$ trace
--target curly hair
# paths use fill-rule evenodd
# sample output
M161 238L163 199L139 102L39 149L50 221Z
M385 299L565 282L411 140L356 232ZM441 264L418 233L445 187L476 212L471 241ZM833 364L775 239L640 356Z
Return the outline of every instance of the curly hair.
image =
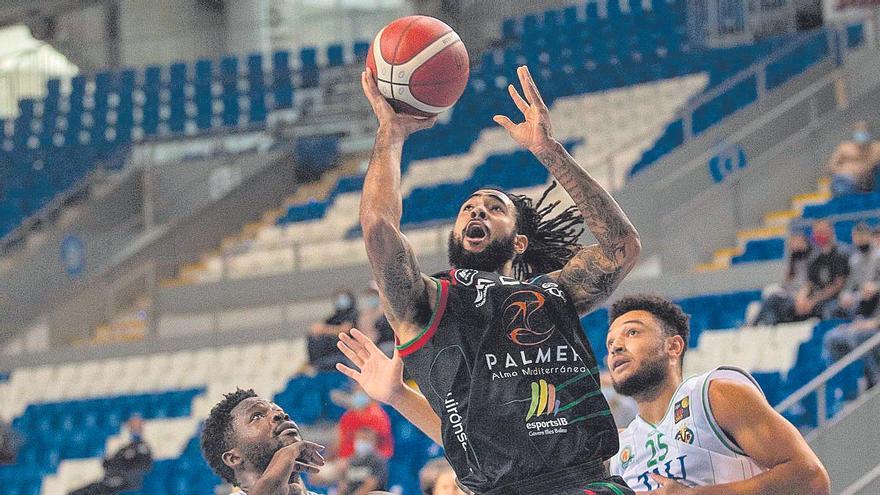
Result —
M651 294L636 294L623 297L614 303L611 307L609 315L609 321L613 321L625 313L641 310L652 314L660 323L667 336L680 335L684 341L684 348L681 356L682 360L687 350L690 330L690 316L683 312L681 307L667 299Z
M200 446L204 457L213 471L227 482L236 483L234 471L224 463L222 457L223 453L233 448L233 428L231 411L245 399L258 396L253 389L244 390L237 388L235 392L224 394L224 398L212 408L200 436Z
M517 216L516 221L517 233L527 237L529 242L526 251L516 256L513 263L513 276L520 280L525 280L539 274L549 273L561 269L580 249L579 239L585 230L582 217L577 207L573 205L564 209L556 215L550 216L562 201L556 201L545 204L548 195L558 184L554 181L544 192L537 202L526 196L511 193L497 187L487 187L482 189L499 191L510 198L516 209Z

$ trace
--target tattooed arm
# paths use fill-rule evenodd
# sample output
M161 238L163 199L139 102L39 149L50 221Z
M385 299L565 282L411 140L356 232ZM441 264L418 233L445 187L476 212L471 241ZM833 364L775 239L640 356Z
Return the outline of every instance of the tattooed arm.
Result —
M641 247L638 233L614 199L574 160L561 144L552 138L549 113L527 69L524 65L517 72L527 100L523 99L512 85L507 88L516 105L525 117L525 123L515 124L505 116L495 116L494 120L506 129L517 142L530 150L558 181L571 197L580 211L589 229L597 239L598 244L583 247L562 269L549 275L557 280L573 299L580 314L586 314L606 300L636 263Z
M402 148L405 140L410 133L432 126L437 118L420 119L402 114L396 114L379 91L371 74L364 72L361 79L364 91L379 120L379 127L371 159L365 179L360 207L360 219L370 265L379 288L385 311L400 342L406 342L416 335L419 328L428 322L436 299L435 282L423 274L407 240L400 230L402 211L402 198L400 190L400 172Z

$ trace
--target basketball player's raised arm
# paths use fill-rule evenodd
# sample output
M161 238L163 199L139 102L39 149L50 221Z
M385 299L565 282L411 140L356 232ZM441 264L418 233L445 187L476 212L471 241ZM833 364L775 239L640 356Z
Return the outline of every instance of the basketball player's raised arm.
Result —
M402 215L401 176L401 159L404 142L411 133L430 127L436 122L436 117L420 119L407 115L395 113L378 88L370 72L364 72L361 77L362 87L379 122L379 126L370 163L365 177L360 207L360 220L369 261L380 292L385 311L399 340L405 342L417 334L417 328L428 322L436 297L434 288L427 289L431 280L421 272L418 262L406 238L399 229Z
M341 363L335 364L338 370L359 384L368 395L375 400L390 405L438 444L443 445L440 419L424 396L404 383L403 378L403 364L401 358L396 350L391 358L387 357L369 338L357 329L351 329L350 334L344 333L339 334L338 348L352 361L356 368L351 368Z
M499 115L494 117L495 121L507 130L518 143L530 150L564 188L580 211L587 226L599 243L583 247L562 269L551 274L566 290L573 299L580 314L587 313L602 303L610 295L636 263L641 247L637 231L616 202L571 156L560 143L552 137L549 111L542 99L526 67L522 65L517 72L526 98L521 97L512 84L508 88L513 101L525 117L525 122L516 125L507 117Z
M711 486L687 488L672 480L651 474L654 480L661 484L661 488L651 494L737 495L783 494L826 495L830 493L830 481L824 466L794 426L776 412L754 386L719 378L710 382L708 392L711 411L723 433L733 439L742 451L767 471L747 480Z

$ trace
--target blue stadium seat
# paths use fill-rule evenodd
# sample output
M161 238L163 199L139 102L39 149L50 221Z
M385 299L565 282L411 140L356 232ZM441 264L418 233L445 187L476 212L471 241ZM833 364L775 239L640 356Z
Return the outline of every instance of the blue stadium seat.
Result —
M300 87L307 88L317 87L319 82L319 71L317 61L317 49L312 47L308 47L300 49Z
M213 80L213 64L211 60L205 59L196 60L195 69L195 75L193 83L194 89L194 101L196 108L195 122L198 129L208 129L212 128L213 104L212 86Z
M267 115L266 99L265 101L266 91L263 69L263 59L261 55L255 54L248 57L247 65L248 65L247 77L249 88L249 113L248 118L251 123L258 122L265 122Z
M292 73L290 63L289 52L283 51L276 51L273 54L272 82L273 80L274 109L287 109L293 107L293 86Z
M353 45L353 50L355 58L356 63L363 63L366 59L369 49L370 43L366 41L356 41Z
M221 84L223 89L222 100L223 105L222 120L224 126L237 126L239 122L240 112L239 104L238 71L238 58L234 57L226 57L221 60L220 69L220 74Z
M336 67L344 65L344 50L342 44L332 44L327 47L327 58L329 67Z

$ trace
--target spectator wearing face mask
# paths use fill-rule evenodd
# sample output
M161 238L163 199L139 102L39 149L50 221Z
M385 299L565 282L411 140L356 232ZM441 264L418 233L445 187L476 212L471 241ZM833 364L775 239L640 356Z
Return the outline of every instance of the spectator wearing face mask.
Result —
M874 236L871 228L865 222L855 225L852 232L853 248L849 258L850 274L843 289L838 297L837 306L834 312L835 316L843 318L852 318L859 315L866 317L871 315L877 302L876 282L880 276L878 262L880 258L880 253L872 241Z
M831 191L835 196L862 192L871 192L874 188L874 176L876 168L880 163L880 142L872 138L867 122L861 121L854 124L852 139L839 144L826 167L831 179Z
M783 282L779 284L773 284L764 288L761 301L752 302L747 310L747 320L750 325L767 324L774 324L780 320L778 313L782 310L781 306L790 305L794 297L807 282L808 278L808 269L814 250L807 235L803 232L796 232L791 234L788 240L788 261Z
M365 495L371 491L386 490L388 475L387 459L380 455L377 449L378 436L375 430L368 428L359 428L354 435L354 453L349 459L345 474L339 485L338 489L339 495Z
M393 455L393 440L389 416L378 403L370 398L359 385L355 385L349 400L350 408L341 417L338 424L339 432L339 443L338 458L349 459L355 452L355 433L360 429L365 428L375 431L377 436L377 452L382 458L387 459Z
M358 320L358 312L356 300L354 294L346 289L339 289L334 293L333 300L334 312L323 321L312 325L308 339L308 352L310 365L318 371L333 371L337 362L345 362L345 358L336 346L337 338L339 333L348 331L356 325Z
M756 324L773 324L805 320L811 318L828 318L836 306L837 297L845 285L850 272L848 257L837 245L833 228L829 221L821 220L814 223L811 237L814 253L809 259L807 266L807 279L794 295L788 292L780 292L769 296L757 319Z
M359 300L361 307L357 328L366 335L381 349L389 356L393 353L394 341L394 333L385 315L382 307L378 289L374 281L361 294Z

